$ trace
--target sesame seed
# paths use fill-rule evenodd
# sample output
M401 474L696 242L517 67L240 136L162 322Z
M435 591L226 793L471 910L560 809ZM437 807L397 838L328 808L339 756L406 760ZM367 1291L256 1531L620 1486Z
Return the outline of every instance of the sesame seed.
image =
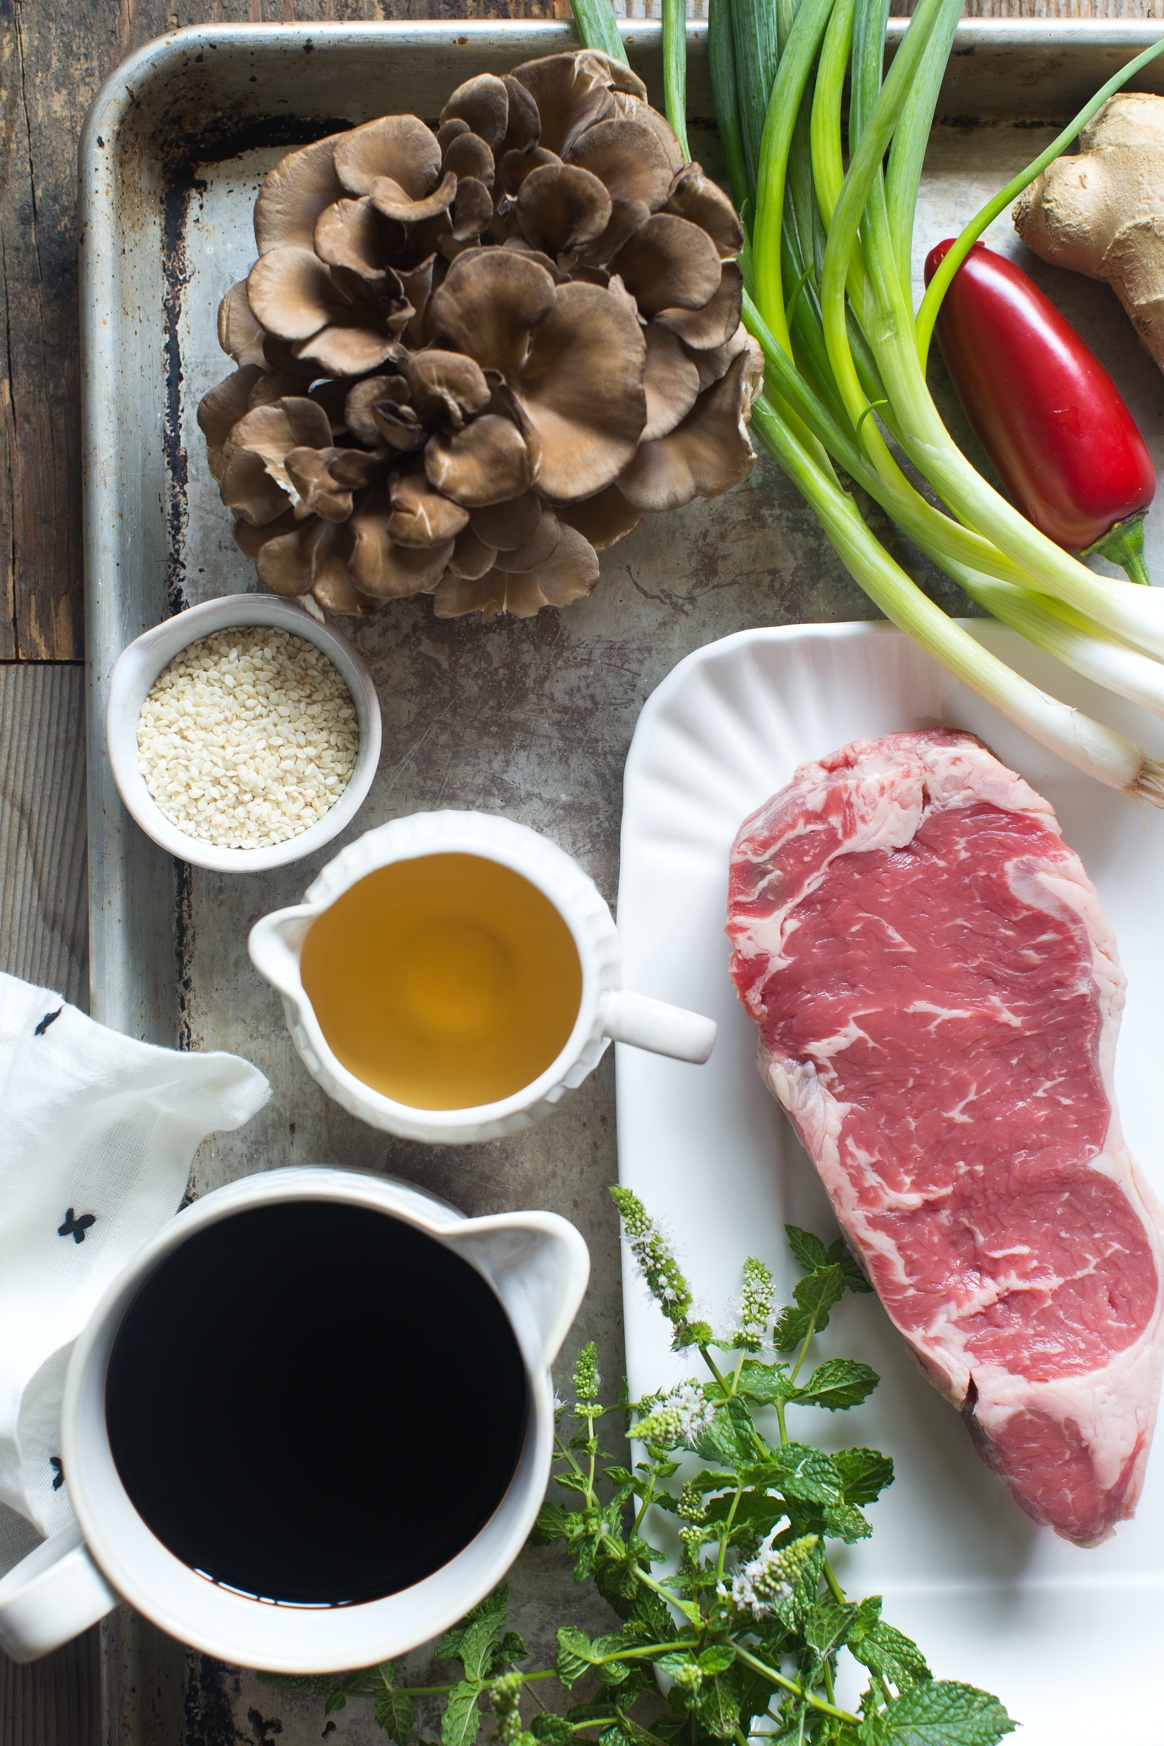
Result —
M137 732L139 767L148 790L168 820L191 836L224 848L266 848L303 833L327 813L343 793L354 770L359 741L356 713L347 686L331 660L311 642L281 630L259 626L217 632L188 646L157 678L141 709Z

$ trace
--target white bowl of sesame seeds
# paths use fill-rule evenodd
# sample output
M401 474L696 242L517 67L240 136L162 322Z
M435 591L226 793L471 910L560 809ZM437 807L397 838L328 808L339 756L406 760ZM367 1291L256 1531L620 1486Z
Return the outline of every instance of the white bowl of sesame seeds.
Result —
M379 763L382 718L373 681L362 659L345 637L292 602L273 595L250 594L221 597L190 608L141 635L122 652L111 674L105 734L112 772L123 802L140 827L165 850L188 863L220 871L256 871L300 860L331 840L350 822L365 798Z

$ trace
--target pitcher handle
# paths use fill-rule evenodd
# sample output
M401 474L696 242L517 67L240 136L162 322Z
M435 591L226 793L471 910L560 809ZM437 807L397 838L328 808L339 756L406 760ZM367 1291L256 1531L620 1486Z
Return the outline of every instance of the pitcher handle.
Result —
M111 1611L119 1600L95 1564L83 1540L79 1524L72 1523L50 1536L0 1580L0 1646L16 1663L30 1663L75 1638Z
M717 1035L716 1021L675 1006L626 990L613 992L609 999L604 1027L605 1033L610 1039L693 1064L703 1064L711 1054Z

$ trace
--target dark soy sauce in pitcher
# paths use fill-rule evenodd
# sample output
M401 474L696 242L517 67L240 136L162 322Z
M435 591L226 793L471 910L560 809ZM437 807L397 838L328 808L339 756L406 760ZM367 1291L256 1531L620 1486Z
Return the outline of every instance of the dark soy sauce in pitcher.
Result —
M389 1214L334 1202L305 1200L248 1209L202 1229L166 1257L137 1293L115 1338L106 1383L106 1416L114 1459L129 1496L155 1535L185 1563L215 1581L267 1600L312 1606L366 1601L397 1592L428 1576L464 1548L494 1512L515 1473L526 1429L527 1389L521 1356L508 1318L487 1281L456 1253Z

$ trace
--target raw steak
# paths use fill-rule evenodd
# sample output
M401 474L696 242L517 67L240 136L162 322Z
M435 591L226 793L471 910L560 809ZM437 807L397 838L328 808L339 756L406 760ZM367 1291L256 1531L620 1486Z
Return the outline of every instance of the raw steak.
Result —
M857 743L808 766L743 824L732 849L728 917L733 982L760 1030L759 1071L789 1114L828 1191L841 1226L927 1376L963 1413L977 1447L1029 1515L1082 1545L1096 1544L1135 1509L1154 1423L1160 1382L1164 1219L1122 1141L1111 1075L1124 984L1113 935L1077 855L1063 844L1051 806L968 734L937 729Z

